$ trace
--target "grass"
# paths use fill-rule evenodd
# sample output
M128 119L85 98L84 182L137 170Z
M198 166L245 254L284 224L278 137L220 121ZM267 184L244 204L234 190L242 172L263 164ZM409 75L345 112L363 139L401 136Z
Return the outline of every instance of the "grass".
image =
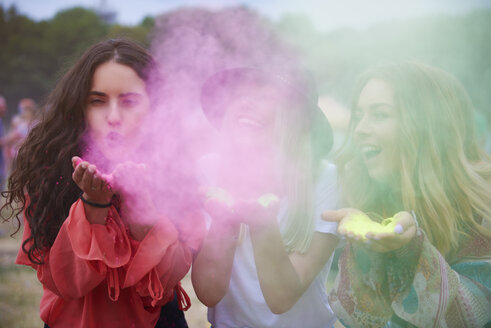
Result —
M37 278L36 273L32 268L13 264L15 259L22 235L22 231L19 231L13 238L9 236L13 229L11 225L4 223L0 225L0 328L20 327L25 328L38 327L42 327L43 323L39 317L39 304L42 294L42 287Z

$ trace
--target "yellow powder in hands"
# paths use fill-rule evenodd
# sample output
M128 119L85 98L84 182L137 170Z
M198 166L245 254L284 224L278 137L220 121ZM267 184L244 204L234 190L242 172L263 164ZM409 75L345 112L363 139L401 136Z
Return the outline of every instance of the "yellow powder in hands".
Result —
M270 205L279 201L279 199L275 194L271 193L266 193L268 194L264 194L257 199L257 202L262 206L265 208L269 207Z
M206 195L207 201L211 200L215 200L219 202L223 203L230 207L233 205L233 199L231 195L224 189L217 187L211 187L206 190Z
M356 214L352 215L350 219L345 222L341 223L338 229L344 229L347 235L350 231L353 235L360 237L364 240L366 240L366 234L370 232L370 233L374 234L383 233L402 233L402 228L393 217L384 219L380 224L372 220L366 215L361 213Z

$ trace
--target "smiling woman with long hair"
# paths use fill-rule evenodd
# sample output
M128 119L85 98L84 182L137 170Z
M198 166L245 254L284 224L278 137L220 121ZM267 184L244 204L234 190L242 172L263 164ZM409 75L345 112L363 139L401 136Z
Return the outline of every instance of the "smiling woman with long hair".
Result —
M369 71L360 77L355 92L348 138L337 160L344 205L351 209L324 212L325 220L340 222L338 232L348 237L349 243L339 261L340 270L333 290L330 295L330 305L347 326L382 327L387 324L391 327L441 327L483 327L491 318L491 263L491 162L489 156L479 148L474 133L473 106L464 88L453 76L439 69L421 64L409 62L400 64L383 66ZM363 230L363 226L374 226L362 212L376 221L391 217L393 221L391 227Z

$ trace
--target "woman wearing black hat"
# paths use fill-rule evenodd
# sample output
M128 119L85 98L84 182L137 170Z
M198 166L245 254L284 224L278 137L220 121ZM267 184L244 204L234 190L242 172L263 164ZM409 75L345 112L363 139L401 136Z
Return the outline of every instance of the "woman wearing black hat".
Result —
M206 190L206 208L210 221L208 235L193 264L192 281L198 298L209 307L208 318L214 327L297 327L301 325L308 327L331 327L335 318L327 303L325 283L330 266L333 251L337 244L336 226L320 220L320 213L326 206L334 209L337 203L336 174L333 165L322 165L322 160L332 145L332 134L327 120L316 104L315 90L302 75L281 75L251 68L236 68L217 73L206 82L202 90L202 105L205 115L218 130L221 138L215 154L208 156L201 161L207 185L213 187Z

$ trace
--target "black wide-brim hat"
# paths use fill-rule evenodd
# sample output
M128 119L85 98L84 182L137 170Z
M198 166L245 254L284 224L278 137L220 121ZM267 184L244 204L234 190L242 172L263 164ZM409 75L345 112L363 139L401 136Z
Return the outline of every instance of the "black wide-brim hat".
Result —
M315 84L310 76L304 71L289 75L273 73L262 69L246 67L239 67L224 70L216 73L206 80L202 87L200 99L203 112L209 121L215 128L220 129L221 123L226 110L237 95L237 91L251 85L264 85L277 87L287 94L302 102L304 108L307 110L306 115L312 115L312 120L311 133L313 146L317 157L324 158L331 150L333 143L333 136L332 129L326 116L318 105L318 97Z

